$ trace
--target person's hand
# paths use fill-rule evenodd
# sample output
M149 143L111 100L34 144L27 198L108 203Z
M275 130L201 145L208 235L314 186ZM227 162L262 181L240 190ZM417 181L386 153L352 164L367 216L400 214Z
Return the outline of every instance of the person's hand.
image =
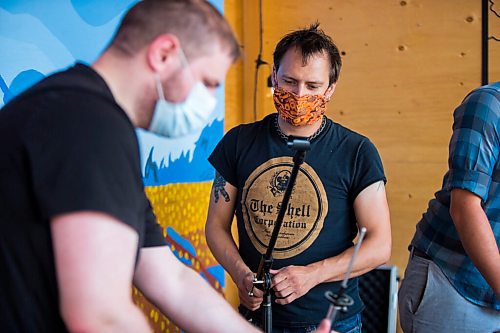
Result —
M241 274L241 276L235 281L237 285L240 303L248 309L252 311L257 310L260 306L263 300L263 291L257 288L253 288L253 284L252 282L254 277L254 273L250 271ZM249 296L249 292L253 289L253 296Z
M330 331L331 323L331 321L327 319L323 319L318 327L314 333L338 333L335 331Z
M314 278L315 275L310 267L306 266L295 266L291 265L277 270L270 270L270 272L273 276L272 281L272 286L275 292L276 299L276 303L281 304L287 304L304 295L317 284Z

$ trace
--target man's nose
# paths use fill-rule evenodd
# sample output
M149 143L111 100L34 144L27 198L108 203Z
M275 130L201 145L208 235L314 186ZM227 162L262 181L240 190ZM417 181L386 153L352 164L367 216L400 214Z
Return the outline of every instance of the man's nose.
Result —
M297 84L295 89L294 93L299 96L299 97L307 94L305 85L301 84Z

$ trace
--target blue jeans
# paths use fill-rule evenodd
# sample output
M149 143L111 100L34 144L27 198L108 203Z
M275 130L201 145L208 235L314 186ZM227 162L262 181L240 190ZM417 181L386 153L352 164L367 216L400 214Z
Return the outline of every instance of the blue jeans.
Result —
M470 302L457 292L437 265L431 260L413 256L409 261L399 292L399 310L401 327L405 333L443 333L447 332L462 333L478 332L483 333L493 333L500 329L500 312L492 309L479 306Z
M361 333L361 326L362 328L361 319L361 314L357 314L349 318L347 318L341 321L336 321L333 329L338 332L343 333ZM317 327L316 325L308 325L310 326L293 328L285 327L278 327L274 326L272 332L273 333L309 333L315 331ZM260 327L256 322L255 324Z

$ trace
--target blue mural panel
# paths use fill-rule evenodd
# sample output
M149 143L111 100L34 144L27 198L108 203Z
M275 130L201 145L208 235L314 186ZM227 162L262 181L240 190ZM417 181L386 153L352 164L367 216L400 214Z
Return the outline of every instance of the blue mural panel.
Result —
M138 0L120 0L110 1L88 0L54 0L50 1L24 0L1 0L0 8L0 107L24 90L53 72L69 67L77 60L89 64L93 62L107 45L123 15ZM138 131L141 148L142 167L145 184L150 186L213 180L213 171L206 158L223 134L224 100L224 91L222 87L217 92L218 105L207 127L184 138L173 140L165 139L143 131ZM210 1L222 12L223 8L223 0Z

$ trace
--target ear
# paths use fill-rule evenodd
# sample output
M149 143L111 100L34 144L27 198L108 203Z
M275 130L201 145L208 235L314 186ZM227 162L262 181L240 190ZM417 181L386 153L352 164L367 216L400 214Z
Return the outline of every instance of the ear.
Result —
M334 83L330 85L325 92L324 96L326 97L328 101L330 100L334 92L336 87L336 83Z
M148 66L150 67L152 71L157 73L161 72L165 72L165 70L177 68L178 56L177 56L180 47L180 43L177 37L173 35L169 34L164 34L155 38L149 45L146 52Z
M275 67L276 66L273 66L271 75L272 85L274 89L277 85L277 71Z

